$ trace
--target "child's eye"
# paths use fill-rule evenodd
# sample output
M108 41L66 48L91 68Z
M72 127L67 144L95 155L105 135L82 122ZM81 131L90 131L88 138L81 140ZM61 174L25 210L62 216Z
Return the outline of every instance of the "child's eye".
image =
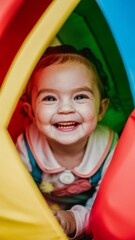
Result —
M79 94L75 96L74 99L77 100L88 99L89 97L87 95L83 94Z
M53 96L49 95L47 96L46 96L41 100L44 101L49 101L50 102L58 100Z

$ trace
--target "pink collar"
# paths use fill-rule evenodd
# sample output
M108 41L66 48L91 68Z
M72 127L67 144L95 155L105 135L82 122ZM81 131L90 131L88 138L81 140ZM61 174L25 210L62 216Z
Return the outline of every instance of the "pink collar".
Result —
M101 165L106 157L112 143L113 137L113 131L111 130L107 127L102 125L98 125L96 129L91 135L89 138L85 154L81 164L73 169L72 172L76 175L83 178L84 177L89 177L94 174ZM43 172L48 173L57 173L65 170L65 168L59 165L54 156L45 137L41 135L34 124L31 124L31 125L27 127L26 132L27 139L31 150L36 161L39 166L42 170Z

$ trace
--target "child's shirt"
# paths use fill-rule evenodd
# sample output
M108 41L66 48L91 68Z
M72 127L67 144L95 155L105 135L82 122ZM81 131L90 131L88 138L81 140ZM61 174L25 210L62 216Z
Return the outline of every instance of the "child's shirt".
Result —
M75 167L72 171L66 169L58 163L53 154L45 137L41 135L37 128L34 124L30 124L26 129L25 133L20 135L17 140L16 146L19 153L24 163L43 194L45 198L49 205L53 208L57 204L59 208L68 210L69 208L73 212L76 220L77 229L76 236L80 235L84 231L86 222L97 193L100 183L107 168L112 158L113 153L118 139L118 135L109 128L105 126L101 125L97 125L96 129L89 138L83 159L79 166Z

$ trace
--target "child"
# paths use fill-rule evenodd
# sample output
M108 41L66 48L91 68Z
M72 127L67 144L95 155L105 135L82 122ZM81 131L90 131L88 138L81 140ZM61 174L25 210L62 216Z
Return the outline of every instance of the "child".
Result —
M111 160L117 141L117 134L106 126L99 124L107 109L109 101L105 94L104 86L107 79L100 62L89 49L85 49L78 51L71 46L66 45L62 46L50 47L46 52L37 65L26 87L26 96L27 100L23 105L31 120L31 124L28 125L24 133L19 136L16 145L22 159L44 196L49 205L53 208L53 204L58 204L61 210L55 210L54 214L62 226L69 237L75 238L84 232L86 220L91 208L98 190L101 180Z

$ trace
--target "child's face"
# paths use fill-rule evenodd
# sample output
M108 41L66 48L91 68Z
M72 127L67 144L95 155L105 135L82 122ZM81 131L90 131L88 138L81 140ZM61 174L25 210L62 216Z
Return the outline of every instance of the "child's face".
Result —
M96 126L98 121L103 117L102 109L101 105L100 94L97 85L94 80L95 77L93 71L88 69L84 64L80 64L75 62L73 63L66 63L62 64L52 65L43 70L37 75L32 92L32 102L33 120L39 129L48 139L56 142L60 144L68 145L77 143L83 140L87 140L88 136L92 133Z

